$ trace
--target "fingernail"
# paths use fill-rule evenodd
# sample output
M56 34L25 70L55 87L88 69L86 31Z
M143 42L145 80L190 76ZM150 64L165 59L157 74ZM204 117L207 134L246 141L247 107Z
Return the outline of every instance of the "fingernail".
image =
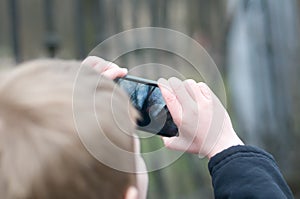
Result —
M124 72L126 75L128 73L128 69L126 68L121 68L122 72Z
M168 80L164 79L165 78L161 78L157 81L159 86L167 91L167 92L172 93L172 91L169 84Z
M111 65L110 66L119 68L120 67L116 64L112 62L108 61L106 61L107 65Z
M158 84L162 85L166 85L167 81L167 80L163 78L159 78L157 82L158 82Z
M169 80L170 86L174 89L172 90L176 90L179 89L182 85L182 81L175 77L171 77Z
M184 81L189 83L193 84L196 84L196 81L193 79L188 79Z
M208 99L211 99L211 92L209 88L205 83L201 82L200 81L199 85L201 89L202 94Z
M93 64L92 63L92 67L96 67L97 65L102 64L106 62L104 59L99 57L93 56L94 57L90 57L92 58L90 59Z

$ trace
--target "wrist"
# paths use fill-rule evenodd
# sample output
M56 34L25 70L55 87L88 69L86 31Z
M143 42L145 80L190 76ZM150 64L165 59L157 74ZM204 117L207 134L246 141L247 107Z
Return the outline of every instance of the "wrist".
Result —
M241 145L245 145L244 144L240 138L237 135L233 129L230 133L222 133L221 137L217 140L217 142L214 147L207 155L208 158L210 159L217 154L233 146Z
M233 146L244 145L244 144L237 136L237 139L235 139L225 142L221 142L215 146L213 150L206 156L210 159L217 154Z

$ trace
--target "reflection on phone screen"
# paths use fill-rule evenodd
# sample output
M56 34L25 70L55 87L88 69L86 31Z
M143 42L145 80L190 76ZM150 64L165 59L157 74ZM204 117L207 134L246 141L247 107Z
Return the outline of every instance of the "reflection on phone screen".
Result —
M178 135L178 131L177 127L174 123L170 113L163 98L160 90L158 86L135 82L133 81L120 78L117 82L122 89L129 95L131 102L136 109L141 113L142 118L138 120L137 125L138 125L138 129L156 134L169 137Z

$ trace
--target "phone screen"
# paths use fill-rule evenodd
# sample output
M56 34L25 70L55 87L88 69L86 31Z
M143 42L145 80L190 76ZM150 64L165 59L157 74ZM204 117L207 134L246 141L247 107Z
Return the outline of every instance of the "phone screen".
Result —
M174 122L163 98L160 90L156 82L154 81L132 76L127 75L127 76L115 80L118 85L129 95L131 102L136 109L140 112L141 118L137 122L138 129L144 131L167 137L178 136L178 129Z

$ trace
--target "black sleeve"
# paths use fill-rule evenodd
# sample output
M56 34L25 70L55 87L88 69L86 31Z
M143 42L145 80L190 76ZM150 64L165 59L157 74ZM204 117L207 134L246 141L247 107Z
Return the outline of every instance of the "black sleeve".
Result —
M246 198L273 198L271 199L293 198L292 192L285 181L273 157L268 153L258 148L249 146L235 146L225 150L211 158L211 159L208 165L210 173L212 177L212 182L214 189L215 198L220 199L230 198L231 199L235 198L239 199Z

